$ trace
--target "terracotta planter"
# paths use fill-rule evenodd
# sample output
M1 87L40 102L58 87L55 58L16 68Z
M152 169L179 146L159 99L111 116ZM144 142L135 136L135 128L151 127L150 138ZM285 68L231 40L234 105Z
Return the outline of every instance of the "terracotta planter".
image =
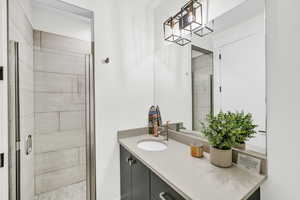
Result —
M217 149L211 146L210 149L210 162L214 165L220 167L227 168L232 166L232 149L228 150L223 150Z
M237 146L235 148L243 150L247 149L246 148L246 143L242 143Z

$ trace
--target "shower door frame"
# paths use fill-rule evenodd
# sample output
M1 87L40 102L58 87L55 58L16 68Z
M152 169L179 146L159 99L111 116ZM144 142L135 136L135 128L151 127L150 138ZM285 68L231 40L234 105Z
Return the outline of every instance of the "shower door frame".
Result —
M85 93L86 111L85 115L86 133L86 200L97 200L96 183L96 151L95 128L95 53L94 30L94 12L81 7L62 1L62 2L71 6L77 7L83 10L90 12L91 14L90 20L91 24L91 53L85 56L85 67L86 65L85 82L86 88ZM16 173L17 177L13 180L9 177L8 178L8 194L11 189L12 181L16 181L15 182L16 186L19 185L19 187L14 191L16 196L16 200L21 200L20 191L21 186L20 180L21 176L20 171L20 161L15 160L18 165L13 169L8 168L8 176L10 176L12 170ZM15 56L15 64L18 70L18 50L19 46L17 42L13 41L9 42L14 48L16 53ZM19 91L15 90L16 107L19 108L20 104L18 100L19 98ZM8 145L13 140L17 138L11 138L8 133ZM15 127L19 127L19 121L18 117L15 117L16 123ZM11 162L11 153L8 153L8 163ZM9 14L7 10L6 18L9 19ZM14 74L18 80L18 72ZM19 147L14 148L13 151L19 150ZM9 55L9 49L7 48L6 54ZM7 9L9 5L9 1L7 0L7 7ZM16 146L20 144L21 141L18 141ZM13 200L11 196L9 196L9 200ZM7 62L7 66L9 66L10 62ZM9 91L7 91L7 95L9 96ZM7 23L7 30L9 28ZM7 36L8 40L9 38L8 34ZM17 79L17 85L19 84ZM9 74L6 75L9 77ZM7 163L6 167L8 167Z
M90 11L92 16L91 17L91 54L86 57L86 63L88 66L86 69L86 76L85 80L86 84L86 129L86 155L87 161L86 168L86 172L87 200L97 200L96 173L96 149L95 126L95 51L94 28L94 12Z

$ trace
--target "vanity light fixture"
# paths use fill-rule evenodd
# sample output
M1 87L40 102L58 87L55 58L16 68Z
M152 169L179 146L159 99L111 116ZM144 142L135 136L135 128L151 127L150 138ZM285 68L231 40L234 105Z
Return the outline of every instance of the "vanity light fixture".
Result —
M213 30L214 25L214 21L211 21L213 22L208 23L195 31L194 32L195 35L202 37L209 35L209 34L214 32L214 28Z
M164 40L175 43L181 46L185 46L187 44L191 42L191 38L193 33L198 36L203 37L213 32L213 21L210 23L208 23L208 0L191 0L185 4L178 13L173 16L169 18L163 23L164 35Z
M164 32L164 38L166 41L173 42L178 41L176 40L180 39L180 38L179 21L173 17L169 17L163 24Z
M202 27L203 23L203 7L199 0L191 0L185 4L181 9L180 14L181 18L180 21L180 30L183 30L187 31L191 33L201 27Z
M209 0L202 0L201 2L203 7L205 8L204 14L202 19L203 21L203 26L198 29L194 31L194 34L198 36L203 37L209 34L214 32L214 20L210 21L209 20Z
M191 42L191 38L192 34L193 33L185 29L183 29L181 23L182 25L182 13L180 12L178 13L174 16L174 19L178 22L179 26L179 33L180 37L175 41L175 43L181 46L185 46L187 44Z
M164 22L164 37L166 41L173 42L181 46L183 46L191 42L192 41L188 38L190 34L190 32L185 31L187 30L180 29L180 22L181 18L180 14L182 13L177 13L175 16L171 17Z

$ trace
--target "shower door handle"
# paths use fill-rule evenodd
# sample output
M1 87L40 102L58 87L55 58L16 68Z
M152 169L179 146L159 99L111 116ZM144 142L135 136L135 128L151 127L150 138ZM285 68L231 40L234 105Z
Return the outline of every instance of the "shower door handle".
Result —
M32 135L28 135L26 140L25 149L26 155L30 155L30 154L32 151L32 144L33 146L32 139Z

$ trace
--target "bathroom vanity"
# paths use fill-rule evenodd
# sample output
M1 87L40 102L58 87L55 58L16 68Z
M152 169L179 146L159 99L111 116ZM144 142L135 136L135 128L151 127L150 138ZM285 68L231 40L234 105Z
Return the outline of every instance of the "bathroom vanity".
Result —
M120 146L120 152L121 158L120 156L121 178L121 194L122 200L137 200L141 199L146 200L159 200L164 198L169 199L184 200L184 198L163 181L154 173L139 160L122 146Z
M212 165L208 159L209 154L205 154L204 158L195 158L190 156L190 150L189 146L180 142L172 137L167 141L163 141L164 138L158 138L157 141L162 141L168 146L164 151L147 151L139 148L137 144L141 141L149 139L153 140L153 136L151 136L142 130L139 135L137 130L128 131L123 132L119 131L120 155L121 181L121 199L124 200L189 200L248 200L260 200L260 186L266 178L264 175L258 175L252 174L234 165L230 168L219 168Z

